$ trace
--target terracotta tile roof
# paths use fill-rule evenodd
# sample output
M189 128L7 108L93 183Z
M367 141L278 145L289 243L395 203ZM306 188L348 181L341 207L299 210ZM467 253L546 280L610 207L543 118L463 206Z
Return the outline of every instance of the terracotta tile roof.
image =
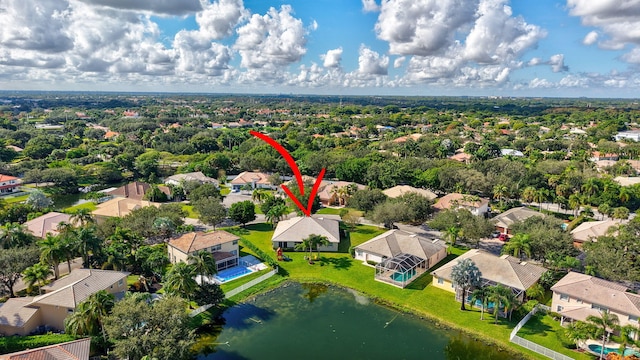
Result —
M121 217L125 216L132 211L143 207L150 206L154 206L158 207L162 204L143 200L139 200L124 198L115 198L98 205L96 210L93 211L92 214L98 216Z
M411 254L426 260L441 251L446 252L447 245L441 240L428 239L406 231L394 229L390 230L359 245L355 248L384 257L391 258L403 253Z
M253 172L245 171L236 176L231 182L231 184L242 185L255 182L258 184L271 185L271 183L268 179L269 175L259 172Z
M272 241L279 241L300 242L312 234L326 236L330 243L340 243L339 221L322 217L295 217L291 219L280 221L277 226L272 237Z
M141 182L136 181L136 182L129 183L113 190L108 192L107 194L116 196L138 200L142 200L145 194L151 186L147 183Z
M49 212L49 213L42 215L24 223L24 226L32 233L36 236L42 238L46 237L46 233L56 234L58 233L57 228L58 224L62 222L66 223L70 222L71 215L57 212Z
M90 352L90 338L85 338L64 343L47 346L4 355L0 355L0 360L88 360Z
M332 199L334 195L332 192L334 188L339 189L337 188L345 187L352 184L356 185L358 190L362 190L366 188L365 185L354 183L353 182L339 181L336 182L326 181L326 185L324 185L325 181L323 180L321 183L320 189L317 195L321 201L328 201ZM314 181L315 183L315 178Z
M586 302L601 305L620 313L640 316L640 295L627 292L628 288L623 285L580 273L574 272L570 272L550 288L556 293L567 295L572 298L580 299Z
M170 240L168 244L186 254L190 254L194 252L212 247L218 245L230 242L235 240L239 240L239 237L223 230L217 230L209 232L193 232L187 233L175 239Z
M435 276L449 280L450 279L452 269L460 260L468 258L474 262L482 274L482 278L493 282L502 284L518 290L526 290L537 282L546 269L542 267L528 262L524 262L517 258L511 256L505 255L499 257L490 253L481 250L476 249L467 251L467 252L432 272Z
M19 178L12 176L1 174L0 175L0 182L10 181L13 180L19 180Z

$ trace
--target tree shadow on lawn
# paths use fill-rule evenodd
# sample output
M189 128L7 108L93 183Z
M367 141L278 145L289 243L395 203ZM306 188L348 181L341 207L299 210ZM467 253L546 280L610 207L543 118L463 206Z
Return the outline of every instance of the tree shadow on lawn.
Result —
M535 335L545 337L553 331L552 327L542 322L542 316L532 316L530 319L519 332L522 335Z
M353 266L353 261L352 259L347 257L329 258L323 256L318 260L321 264L321 266L328 265L333 265L334 268L340 270L346 270Z
M412 282L407 286L406 285L405 289L414 290L424 290L432 281L432 275L428 272L426 272Z

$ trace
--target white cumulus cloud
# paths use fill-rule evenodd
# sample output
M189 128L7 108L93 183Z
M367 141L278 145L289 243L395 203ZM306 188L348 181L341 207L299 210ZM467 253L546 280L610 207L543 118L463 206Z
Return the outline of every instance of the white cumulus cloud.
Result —
M584 37L583 42L584 45L591 45L597 42L598 40L598 33L595 31L591 31Z
M362 0L363 10L365 12L375 12L379 11L380 7L379 6L376 2L375 0Z
M363 45L362 44L359 51L358 68L358 72L363 75L387 75L388 71L389 59L386 55L380 55L380 54L370 49Z
M343 49L344 48L340 47L336 49L328 50L325 54L321 54L320 57L323 61L323 66L327 68L333 68L340 67L341 62L342 58Z

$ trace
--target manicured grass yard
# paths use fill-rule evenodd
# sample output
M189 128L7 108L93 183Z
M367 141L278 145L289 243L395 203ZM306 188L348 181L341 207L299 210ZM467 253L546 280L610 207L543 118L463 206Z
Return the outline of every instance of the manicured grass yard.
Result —
M91 210L89 211L93 211L98 208L97 207L97 206L93 201L89 201L89 202L84 203L67 208L64 211L67 213L72 213L80 209L84 209L85 208Z
M311 266L304 258L305 254L301 252L288 252L287 255L293 260L289 262L280 262L281 273L292 280L303 282L322 282L339 284L359 291L381 302L434 319L439 323L465 329L477 336L499 342L504 346L528 355L532 358L545 358L508 342L510 332L519 319L507 320L501 318L495 326L492 315L485 315L485 321L480 321L480 309L464 311L459 310L460 306L454 299L454 294L429 286L433 277L427 273L404 290L374 280L374 268L363 264L344 253L321 253L319 259ZM273 254L271 239L274 230L267 224L247 225L246 229L235 228L229 229L269 254ZM385 231L371 226L359 225L350 235L351 247L359 244ZM464 252L464 250L454 248L445 262Z
M8 204L22 202L26 201L29 195L27 193L26 195L16 196L8 196L1 198Z
M188 205L184 204L183 206L182 204L182 210L186 212L188 218L197 219L198 219L198 213L194 210L192 205Z
M350 211L355 213L359 217L363 216L363 212L355 209L349 208L321 208L315 213L318 214L323 214L340 215L340 212L344 210Z
M537 314L530 319L518 333L519 336L526 339L576 359L585 359L583 360L593 359L593 356L575 351L564 347L558 335L562 333L562 328L559 323L550 316L546 315Z

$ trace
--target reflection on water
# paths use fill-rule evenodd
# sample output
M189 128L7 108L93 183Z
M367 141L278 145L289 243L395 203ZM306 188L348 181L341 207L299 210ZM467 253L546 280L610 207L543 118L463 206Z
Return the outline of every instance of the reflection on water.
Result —
M198 359L346 359L439 359L446 360L491 359L504 360L513 359L513 356L465 336L456 331L440 329L427 321L377 305L357 293L323 285L303 285L292 283L257 297L248 303L236 306L226 311L223 316L226 323L214 329L201 339L199 349L201 354Z

